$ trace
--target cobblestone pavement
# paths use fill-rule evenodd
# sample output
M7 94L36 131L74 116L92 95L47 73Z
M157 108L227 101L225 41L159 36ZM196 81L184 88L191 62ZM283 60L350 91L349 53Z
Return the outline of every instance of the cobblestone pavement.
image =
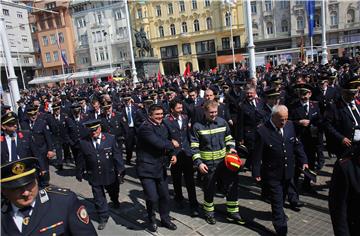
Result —
M240 212L247 221L244 226L228 223L225 219L225 199L221 196L215 197L216 211L216 217L217 221L216 225L208 225L201 217L197 218L193 218L189 216L189 208L187 204L184 209L179 209L172 204L170 216L174 218L174 222L179 228L175 231L171 231L159 226L158 233L152 233L146 230L146 216L145 203L141 185L135 174L135 170L134 166L127 166L127 174L125 183L120 186L120 208L116 210L111 208L111 216L105 230L97 232L103 236L122 235L202 235L206 236L215 235L275 235L271 220L271 209L269 204L260 200L260 188L251 177L250 172L240 174L239 196L240 208ZM318 180L314 187L318 192L318 196L308 196L301 193L300 198L306 205L299 212L295 212L285 207L285 212L289 219L288 223L289 235L334 235L328 210L327 194L328 196L328 186L332 171L332 167L335 160L328 159L325 166L318 174ZM77 193L80 200L87 206L90 215L95 227L97 227L97 218L92 200L91 188L85 180L81 183L76 180L74 176L74 172L70 166L65 166L64 171L57 171L51 166L51 184L63 187L68 188ZM198 201L202 203L203 195L201 189L197 188ZM187 189L183 188L185 198ZM169 185L172 193L172 185Z

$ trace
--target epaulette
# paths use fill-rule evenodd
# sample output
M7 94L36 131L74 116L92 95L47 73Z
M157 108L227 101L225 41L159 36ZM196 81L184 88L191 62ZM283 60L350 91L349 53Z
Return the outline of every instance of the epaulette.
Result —
M68 195L70 192L70 190L66 188L62 188L51 186L53 187L47 187L45 188L46 192L58 194L64 195Z

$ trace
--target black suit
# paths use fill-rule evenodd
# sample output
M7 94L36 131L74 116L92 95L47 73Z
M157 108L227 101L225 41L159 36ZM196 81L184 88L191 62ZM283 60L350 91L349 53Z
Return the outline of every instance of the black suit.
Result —
M136 142L136 128L138 128L137 120L137 113L140 111L136 106L132 105L130 107L130 112L129 114L128 106L124 106L121 112L122 116L121 120L122 119L124 127L125 146L126 150L126 159L128 164L131 160ZM130 121L130 117L131 115L131 119Z
M174 188L175 196L175 200L179 202L183 200L182 187L182 176L184 175L185 184L186 186L191 207L197 208L198 204L196 197L194 177L194 171L193 166L192 155L190 147L189 136L189 128L188 124L189 120L186 115L181 115L182 127L179 126L178 119L171 115L164 119L164 124L167 128L170 135L170 138L176 140L181 146L176 150L177 162L176 164L171 166L171 172Z
M157 125L148 120L147 120L139 127L138 136L136 168L137 172L143 187L146 199L146 206L148 214L148 218L150 222L155 222L155 206L158 202L161 220L166 221L170 221L169 212L170 212L169 205L170 200L167 179L166 167L169 165L169 156L175 154L173 146L169 138L168 131L164 124Z
M16 153L18 157L22 158L34 156L31 145L31 136L29 131L17 131L17 136ZM1 143L1 164L3 164L9 162L10 157L9 152L10 150L7 144L6 138L6 134L2 132L0 139ZM12 157L12 161L17 159L17 157Z
M66 124L68 136L67 137L67 142L70 146L73 157L75 160L75 164L77 164L77 159L80 147L79 145L80 139L86 136L87 132L83 125L84 122L88 119L86 115L84 114L80 114L79 119L80 120L76 120L76 119L73 115L69 116L66 120Z
M62 113L58 116L60 117L54 117L56 116L52 115L49 117L49 121L53 139L56 151L56 156L57 160L56 161L56 165L61 166L62 166L64 158L63 155L63 147L67 142L69 139L66 125L66 121L68 118L67 114Z
M124 169L121 149L118 144L113 135L106 133L102 133L101 139L99 140L100 144L98 148L96 149L93 143L93 138L87 138L80 140L80 151L78 157L77 174L77 178L81 179L84 172L86 172L87 180L91 186L94 197L96 208L101 222L106 222L109 217L109 212L104 189L108 191L110 198L114 203L118 203L119 187L118 177Z
M48 188L45 190L40 190L36 200L34 208L33 208L29 223L25 228L24 226L21 234L15 223L12 216L13 212L12 208L9 202L6 202L2 209L1 226L1 235L6 236L34 235L85 235L92 236L97 234L91 222L84 206L80 202L75 194L65 189L60 189ZM46 227L55 226L51 228Z
M287 192L288 190L292 190L292 188L288 188L293 184L292 179L294 175L296 157L301 164L307 163L307 158L304 152L301 142L297 139L294 127L291 121L288 121L283 129L283 133L281 136L269 121L259 126L256 133L255 144L256 148L253 153L253 176L257 177L261 176L270 192L270 196L273 218L273 224L275 229L279 235L285 235L287 232L287 224L283 206L286 195L287 195L290 203L297 201L297 194L294 192Z
M353 142L354 137L355 129L360 129L360 124L356 127L355 121L347 103L341 98L334 103L327 107L325 114L325 133L327 141L328 149L339 157L345 152L349 149L341 143L345 137ZM360 111L360 105L356 104L357 110Z

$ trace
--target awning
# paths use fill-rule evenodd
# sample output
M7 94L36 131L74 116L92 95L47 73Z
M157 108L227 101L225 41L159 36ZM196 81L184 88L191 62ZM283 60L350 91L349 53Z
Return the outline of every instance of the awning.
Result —
M67 80L79 80L89 78L96 78L107 77L107 76L116 74L116 73L121 71L120 69L116 68L107 68L103 69L90 71L85 71L73 73L50 76L40 77L35 78L28 83L31 84L39 84L54 83Z
M53 83L63 81L68 79L72 74L60 74L62 75L47 76L43 77L39 77L35 78L28 83L30 84L40 84Z
M233 62L233 56L231 55L223 55L221 56L217 56L217 64L232 64ZM235 62L240 62L245 60L245 57L241 54L236 54L234 55L235 57Z

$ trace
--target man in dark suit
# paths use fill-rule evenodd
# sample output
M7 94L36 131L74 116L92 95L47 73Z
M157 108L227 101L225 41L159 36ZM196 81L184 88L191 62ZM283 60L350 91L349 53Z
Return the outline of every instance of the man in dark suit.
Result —
M88 115L89 119L100 119L101 113L102 113L101 109L101 105L99 100L97 98L93 98L92 102L91 100L92 109L89 113Z
M26 107L25 102L23 98L22 98L16 103L18 103L18 107L17 114L19 122L20 123L24 122L27 118L26 113Z
M114 208L119 208L119 179L124 169L121 148L118 144L113 135L101 132L101 120L90 120L84 123L84 124L89 130L90 135L80 141L80 151L78 157L77 173L76 178L80 181L82 181L83 175L86 171L88 181L91 187L95 202L96 209L100 219L98 229L102 231L105 227L109 217L109 211L104 189L108 192L111 200L113 203Z
M49 116L49 121L56 152L56 157L55 166L58 170L62 170L63 168L63 163L64 159L63 152L63 147L65 143L69 140L66 124L66 121L68 118L67 114L62 113L61 107L61 103L54 103L53 105L52 103L52 108L53 112L51 116Z
M353 236L358 235L360 231L360 215L358 209L360 209L360 155L359 157L360 149L360 145L354 146L352 150L348 154L346 153L343 158L339 159L335 164L330 186L329 195L329 208L335 236L341 236L346 235Z
M239 110L237 119L236 136L236 141L241 145L245 145L249 153L250 158L255 147L255 136L256 130L258 125L263 121L265 113L262 109L263 105L262 101L256 97L256 87L252 86L247 86L245 90L246 94L246 98L239 106ZM247 159L245 165L247 168L251 168L251 159Z
M66 120L66 124L68 136L67 137L67 142L70 146L73 157L76 165L77 163L77 159L80 147L79 145L80 139L86 135L86 131L84 128L83 124L88 118L86 114L82 114L81 111L81 106L77 103L75 103L71 105L71 113Z
M28 157L29 156L33 156L33 153L31 145L31 136L29 131L17 131L17 127L18 121L15 112L9 112L1 117L1 134L0 138L1 146L1 163L11 162L20 158Z
M299 84L293 87L298 90L300 95L300 100L293 105L290 110L290 118L294 123L297 136L303 145L306 155L308 159L309 168L314 171L315 169L315 164L318 159L322 166L325 160L323 154L319 154L317 151L318 149L323 150L323 133L321 132L322 128L322 118L319 106L317 102L309 100L312 95L313 87L308 84ZM309 193L316 194L316 192L311 186L310 182L310 178L305 176L303 184L303 190ZM295 180L295 184L297 184L297 181L300 174L299 168L296 168Z
M164 111L162 107L158 105L152 105L149 109L149 117L140 127L138 131L138 135L136 169L145 193L146 201L146 207L148 215L149 225L149 230L153 232L157 232L157 225L155 219L155 208L156 204L159 204L159 211L162 225L171 230L176 230L177 228L175 224L171 222L169 214L170 213L169 204L170 199L169 194L167 178L167 172L166 168L169 164L174 165L176 164L176 158L174 148L179 148L179 143L174 140L170 141L168 131L163 122L163 117Z
M287 220L283 208L285 196L288 195L288 199L291 205L296 206L298 200L296 192L286 192L293 189L288 187L293 184L293 179L295 167L295 157L301 163L303 169L308 168L306 155L304 152L301 142L297 139L294 127L291 121L288 121L288 109L282 105L273 106L271 119L258 127L255 140L256 140L255 147L253 154L253 169L252 173L257 181L263 180L269 190L271 203L274 227L278 235L287 235Z
M35 155L38 159L40 164L40 171L41 169L39 183L40 187L45 187L49 185L50 176L49 169L49 159L51 159L56 155L55 148L49 125L46 119L45 120L46 116L39 114L39 108L35 106L29 106L27 109L28 121L22 125L26 130L30 130L31 136L31 144L34 148L33 151Z
M359 90L358 88L360 85L360 79L358 75L357 76L349 77L340 81L341 89L341 97L327 108L325 112L325 130L328 146L331 147L331 151L339 158L349 149L355 144L360 142L360 105L355 103L355 97Z
M7 163L1 165L1 191L5 201L2 205L1 218L1 235L6 236L31 235L87 235L92 236L97 234L94 228L84 205L82 205L75 194L67 189L50 187L43 189L39 189L37 177L38 171L38 162L36 158L30 157L26 157L21 159Z
M191 210L191 216L198 216L198 202L196 196L194 177L194 173L191 149L190 150L189 133L189 120L187 116L182 113L183 109L183 105L182 101L178 99L173 99L175 100L170 101L169 107L171 112L164 120L164 124L167 128L170 135L170 138L175 140L181 145L176 150L177 163L171 166L171 172L173 183L175 195L174 199L177 202L179 207L184 208L182 203L184 198L182 192L182 176L184 176L185 184L188 194Z
M126 164L129 165L131 164L131 160L133 155L134 147L136 143L136 115L139 109L134 105L132 100L131 97L125 97L124 99L125 105L121 111L124 122L124 135L125 139L126 157Z

